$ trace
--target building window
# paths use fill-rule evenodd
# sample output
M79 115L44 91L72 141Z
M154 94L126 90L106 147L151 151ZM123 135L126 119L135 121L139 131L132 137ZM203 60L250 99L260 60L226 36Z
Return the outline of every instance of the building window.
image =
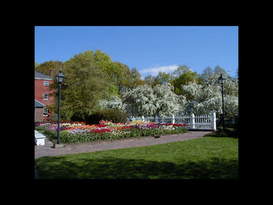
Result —
M43 94L43 99L46 100L48 100L48 94L46 93Z
M47 116L48 114L48 109L49 108L45 107L43 109L43 116Z
M49 81L44 81L44 86L48 87L49 85Z

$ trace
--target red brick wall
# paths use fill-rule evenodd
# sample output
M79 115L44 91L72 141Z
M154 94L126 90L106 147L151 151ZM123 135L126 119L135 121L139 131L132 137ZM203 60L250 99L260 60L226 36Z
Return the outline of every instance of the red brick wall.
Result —
M39 121L39 122L43 121L43 108L35 108L35 122Z
M43 98L43 94L46 93L48 94L56 92L53 90L54 91L49 91L49 87L44 86L44 81L48 81L50 86L50 84L54 83L53 82L52 80L45 80L39 79L35 79L35 99L42 103L46 105L50 105L55 104L54 96L50 96L49 95L48 100L44 100Z

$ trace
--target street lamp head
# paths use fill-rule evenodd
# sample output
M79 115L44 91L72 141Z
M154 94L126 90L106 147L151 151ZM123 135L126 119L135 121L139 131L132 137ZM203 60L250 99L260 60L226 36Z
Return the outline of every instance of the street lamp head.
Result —
M222 73L218 79L218 82L222 85L224 85L226 80L225 76L224 78L223 75Z
M64 76L62 72L61 73L61 69L60 68L58 75L56 75L57 81L58 83L62 83L64 79Z

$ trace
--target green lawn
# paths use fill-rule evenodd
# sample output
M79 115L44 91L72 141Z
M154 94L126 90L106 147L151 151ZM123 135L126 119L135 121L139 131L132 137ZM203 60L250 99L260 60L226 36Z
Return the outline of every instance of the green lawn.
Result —
M185 141L141 147L102 151L87 153L58 156L44 157L36 159L36 163L39 174L42 178L89 179L179 179L234 179L238 178L238 139L233 138L205 137L196 139Z

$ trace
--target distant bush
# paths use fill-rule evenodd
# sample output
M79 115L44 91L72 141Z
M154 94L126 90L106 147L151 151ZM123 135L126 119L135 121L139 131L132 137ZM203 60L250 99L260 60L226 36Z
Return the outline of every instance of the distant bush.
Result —
M102 120L106 120L111 121L111 119L113 123L117 123L120 122L124 123L128 121L127 118L127 116L119 110L115 109L113 110L109 110L103 109L105 110L101 110L93 114L88 117L86 123L89 124L99 124L99 121Z

